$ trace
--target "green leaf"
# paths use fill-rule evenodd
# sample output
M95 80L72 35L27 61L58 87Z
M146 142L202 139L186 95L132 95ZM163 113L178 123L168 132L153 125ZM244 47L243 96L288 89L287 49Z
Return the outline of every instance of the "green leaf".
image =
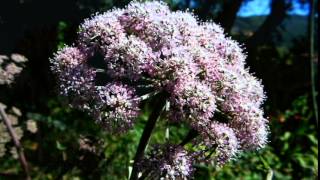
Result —
M291 133L288 131L284 133L285 134L280 137L280 138L282 141L286 141L291 137Z
M304 159L303 155L298 155L297 154L296 159L299 163L301 166L301 167L306 168L308 167L308 165L305 158Z
M267 161L260 155L259 156L259 157L261 161L266 169L271 169Z
M63 145L58 141L56 141L56 148L61 151L63 151L67 149L67 147Z
M310 141L314 144L318 144L318 141L316 137L312 134L309 134L307 135Z

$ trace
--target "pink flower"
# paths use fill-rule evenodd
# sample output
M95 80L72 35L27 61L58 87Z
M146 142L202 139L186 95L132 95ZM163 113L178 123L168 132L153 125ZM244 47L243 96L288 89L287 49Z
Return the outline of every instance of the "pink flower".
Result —
M200 135L193 146L203 145L205 150L199 151L197 156L201 160L210 152L215 155L207 157L220 166L235 157L238 151L255 150L263 147L267 144L268 124L263 115L262 105L265 99L265 95L261 81L255 78L245 67L246 55L240 45L225 35L222 28L213 22L200 22L192 13L178 11L172 13L165 3L156 1L141 3L133 0L125 9L115 9L101 14L97 14L86 20L80 25L77 42L73 47L66 47L56 53L53 59L51 59L52 69L58 77L61 94L68 97L71 105L88 113L107 130L113 132L123 132L132 127L139 112L140 101L150 97L157 92L165 92L168 96L168 117L171 121L188 124L192 128L197 130ZM184 157L188 153L179 147L178 149L169 147L169 152L164 153L169 160L159 157L155 158L161 160L157 166L166 177L184 177L189 174L177 169L178 165L190 169L190 158ZM99 66L93 66L91 60L98 53L101 57ZM188 163L181 163L184 158Z

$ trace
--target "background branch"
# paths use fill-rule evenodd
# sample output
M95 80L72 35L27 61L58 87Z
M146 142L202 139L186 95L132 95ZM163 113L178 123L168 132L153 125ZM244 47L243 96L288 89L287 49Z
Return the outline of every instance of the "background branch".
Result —
M225 1L225 3L223 5L223 9L222 11L216 19L224 29L224 30L226 33L230 33L236 19L237 13L239 10L244 0L228 0L230 1Z
M283 21L285 19L287 10L290 8L291 4L290 2L286 2L285 0L272 0L271 5L271 11L264 22L247 41L247 43L244 43L249 47L255 47L262 44L266 41L270 40L270 36Z
M311 71L310 72L311 83L312 93L312 97L314 113L316 121L317 126L318 124L318 111L317 100L316 81L316 71L315 67L314 44L314 35L315 23L314 25L315 17L315 0L310 0L310 6L309 25L309 45L310 67Z
M11 125L10 121L7 116L5 112L3 107L0 107L0 114L12 140L13 140L15 147L16 147L19 159L20 162L26 176L26 179L29 180L31 179L29 173L28 164L24 154L23 149L19 140L12 126Z

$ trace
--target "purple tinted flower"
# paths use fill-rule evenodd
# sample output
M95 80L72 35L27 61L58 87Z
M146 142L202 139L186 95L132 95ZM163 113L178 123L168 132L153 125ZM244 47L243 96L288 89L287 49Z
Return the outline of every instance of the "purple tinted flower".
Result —
M194 170L193 171L192 163L193 159L191 154L182 147L177 145L163 144L165 145L154 145L147 157L140 164L140 168L142 171L142 173L148 173L148 179L167 179L171 180L178 179L189 179Z
M112 10L114 11L105 12L107 13L97 15L85 20L83 24L80 25L79 32L79 44L83 49L90 48L96 49L102 52L106 52L106 48L110 45L117 42L126 36L125 32L118 19L122 13L122 11L120 10Z
M57 52L54 57L50 60L52 65L51 66L52 71L59 74L69 70L74 69L81 64L84 64L87 58L87 55L81 51L76 47L69 47L67 46Z
M265 146L267 142L268 131L267 120L263 117L263 113L262 110L255 107L251 105L242 105L242 110L241 114L234 117L231 121L230 125L235 131L236 135L239 140L239 144L240 144L242 149L246 150L250 150L259 149Z
M188 51L187 47L182 46L171 50L163 59L157 58L149 64L148 72L151 77L155 79L155 82L159 83L154 85L156 87L169 89L168 90L169 93L174 93L172 87L177 83L177 79L181 78L188 79L188 81L192 81L196 79L196 75L198 74L199 70L197 64L193 61L192 54Z
M213 114L216 109L215 96L211 93L213 93L209 87L199 82L181 78L182 79L178 79L175 85L172 90L172 95L170 99L171 110L172 109L170 118L173 120L178 121L184 120L190 123L193 128L199 130L208 125L211 117L215 114Z
M175 26L174 26L172 21L167 17L170 13L169 9L167 5L161 2L147 2L145 3L133 2L128 5L123 14L120 18L121 23L125 29L129 32L134 34L140 38L153 48L152 49L156 51L162 48L163 44L169 44L173 36Z
M90 94L92 90L94 87L95 71L89 68L85 65L81 65L74 69L67 70L63 72L58 75L59 81L60 93L65 96L68 97L72 106L81 110L86 110L89 108L87 102L90 98Z
M86 64L87 55L81 52L78 48L72 47L66 47L56 53L54 58L50 60L52 64L51 69L57 74L59 82L60 92L63 95L69 98L70 104L74 107L83 110L89 109L88 102L90 98L88 95L93 88L94 88L95 70L89 68Z
M235 134L233 129L227 126L226 124L217 122L214 122L204 130L199 133L201 137L196 144L206 147L201 151L197 152L199 156L198 160L205 161L212 161L219 166L224 164L229 161L236 156L237 153L239 149L238 140Z
M120 83L111 83L104 86L96 86L95 95L93 98L93 107L89 110L92 115L96 120L96 121L109 131L114 132L119 132L125 131L132 127L136 118L137 118L139 110L139 99L136 95L134 89Z
M111 44L107 49L105 56L105 60L107 65L108 73L113 77L117 78L126 77L134 80L139 79L142 73L147 71L147 67L149 62L155 58L151 49L143 41L138 38L134 36L130 36L127 38L123 38L118 42Z
M202 158L213 152L208 158L221 165L233 158L237 151L252 150L264 147L267 142L268 130L267 120L263 116L263 111L261 107L265 99L265 95L261 81L255 78L245 67L246 56L239 44L224 35L223 29L218 25L212 22L200 22L192 13L179 11L171 12L165 3L156 1L141 3L133 0L125 9L116 9L97 15L85 20L80 26L76 47L66 47L58 52L52 60L52 69L58 76L62 94L69 98L71 105L87 112L109 131L124 131L133 126L134 121L138 114L140 100L150 97L149 94L165 91L168 95L169 106L168 111L170 120L186 123L199 132L200 136L194 145L203 147L197 157ZM175 157L183 159L186 152L179 147L159 149L169 151L158 156L154 155L158 160L168 155L169 159L158 161L163 164L156 166L166 177L185 177L186 173L176 169L179 165L180 161L173 163ZM92 67L88 59L94 56L98 52L102 57L101 67ZM189 158L186 167L190 167ZM106 79L101 82L99 78ZM139 96L135 93L136 88Z

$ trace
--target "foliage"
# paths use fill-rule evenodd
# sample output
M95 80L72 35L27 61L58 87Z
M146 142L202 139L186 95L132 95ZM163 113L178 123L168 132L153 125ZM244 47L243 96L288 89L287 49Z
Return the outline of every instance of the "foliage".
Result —
M148 116L148 105L145 106L146 113L140 116L136 128L128 132L129 135L113 136L102 130L87 117L80 112L72 110L66 106L63 106L63 100L52 100L48 103L48 107L52 110L46 115L34 113L29 113L28 117L34 119L42 129L37 133L46 134L38 139L32 136L23 142L28 158L32 165L33 179L55 179L58 177L65 179L86 177L91 178L104 177L110 179L125 179L128 174L130 163L134 155L137 144ZM317 176L318 162L318 142L316 128L311 122L312 113L308 105L308 96L304 95L299 97L293 102L291 107L284 112L280 112L275 116L270 117L272 131L269 146L261 152L254 152L242 155L242 157L220 169L215 169L211 166L197 165L196 179L261 179L265 178L271 174L275 179L292 179L294 174L295 178L302 179L312 179ZM170 140L178 142L186 133L186 128L182 128L180 124L172 124L169 133ZM162 143L166 141L166 128L165 124L158 124L150 143ZM1 166L2 169L11 169L17 167L16 160L9 158ZM80 147L79 140L84 138L88 139L87 144L89 147L98 149L97 151L93 151L88 148ZM42 150L42 157L35 157Z

